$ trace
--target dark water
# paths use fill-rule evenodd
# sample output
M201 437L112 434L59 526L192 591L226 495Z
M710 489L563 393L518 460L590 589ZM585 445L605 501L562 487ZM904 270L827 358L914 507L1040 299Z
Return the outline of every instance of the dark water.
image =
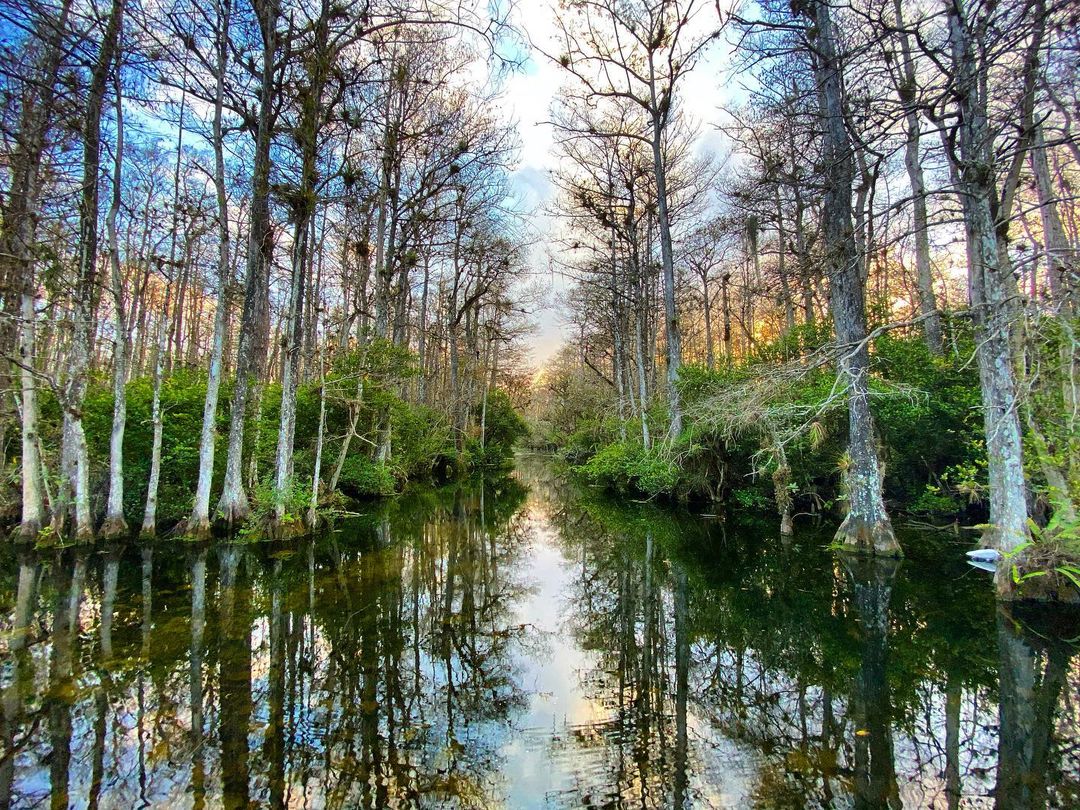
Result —
M1028 807L1080 805L1079 662L1065 617L1009 617L995 608L987 580L958 560L964 547L948 536L905 539L909 558L900 564L847 561L823 551L818 535L780 543L769 521L757 530L734 521L675 515L648 505L615 505L592 492L557 483L544 463L526 459L512 481L402 498L349 522L337 533L286 547L134 545L31 554L0 553L0 647L3 651L0 804L18 807L388 807L411 806L512 807Z

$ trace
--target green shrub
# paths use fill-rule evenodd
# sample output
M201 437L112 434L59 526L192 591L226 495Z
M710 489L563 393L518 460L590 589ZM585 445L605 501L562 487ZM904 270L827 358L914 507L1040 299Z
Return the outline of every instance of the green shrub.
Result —
M251 498L251 512L247 521L240 529L240 537L253 540L264 537L264 532L270 527L275 514L275 504L279 498L283 501L284 513L281 521L282 525L299 523L309 504L310 492L309 485L294 477L287 480L281 491L277 489L272 475L257 484Z
M931 484L926 484L923 492L910 503L909 508L912 513L937 515L954 514L962 510L963 504L955 497L938 486Z
M479 423L482 418L484 429L484 440L482 446L479 438L470 441L468 449L472 457L472 467L477 468L503 468L510 462L517 442L529 433L529 427L513 407L508 395L499 388L488 392L486 412L478 405L474 415Z
M577 469L591 482L622 491L626 489L629 482L629 469L636 455L636 448L627 442L610 444L602 448Z
M444 467L456 454L450 426L444 415L433 409L422 405L410 405L395 396L390 406L392 434L392 457L394 465L409 479L430 479L437 468Z
M562 441L562 456L572 464L580 464L585 462L594 455L607 443L613 440L616 434L606 432L603 420L585 419Z
M190 512L198 473L198 456L207 378L204 372L181 370L163 379L161 391L162 424L161 473L158 494L158 521L167 524L185 517ZM153 432L152 411L153 385L151 377L140 377L127 384L127 417L124 441L124 505L128 523L135 526L141 524L151 463ZM84 422L91 465L91 486L95 496L95 506L103 507L108 487L109 442L113 405L112 384L102 378L89 386L84 407ZM232 387L223 384L217 422L219 437L215 459L215 486L219 485L224 471L225 451L223 438L228 429L228 400ZM52 446L58 448L61 416L52 396L42 409L43 438L48 437Z
M674 494L679 484L680 472L678 465L671 459L655 449L645 450L642 446L627 442L616 442L603 448L584 464L578 468L588 480L614 490L624 492L631 491L653 496Z
M392 470L386 464L374 461L363 455L357 454L348 457L344 463L338 485L344 490L358 497L371 497L388 496L394 494L397 488L397 482Z
M734 503L743 509L762 510L772 509L773 505L771 500L767 494L756 488L744 487L732 489L731 494Z
M985 456L978 376L963 365L969 354L963 351L960 356L938 357L931 354L920 334L904 337L886 335L876 340L872 360L874 373L872 406L882 446L886 473L886 492L889 497L923 511L954 512L962 508L972 490L964 485L949 488L947 479L960 477L954 470L974 470ZM944 485L938 499L923 498L928 483Z
M680 472L678 465L669 458L661 455L654 451L642 451L637 457L629 470L631 479L638 490L649 495L668 495L673 494L679 482Z

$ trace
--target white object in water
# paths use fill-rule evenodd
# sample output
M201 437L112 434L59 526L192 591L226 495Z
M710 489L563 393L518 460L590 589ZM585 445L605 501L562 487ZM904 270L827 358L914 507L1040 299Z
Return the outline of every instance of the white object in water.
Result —
M999 550L991 548L982 548L966 552L967 556L971 562L980 562L995 563L1003 557Z

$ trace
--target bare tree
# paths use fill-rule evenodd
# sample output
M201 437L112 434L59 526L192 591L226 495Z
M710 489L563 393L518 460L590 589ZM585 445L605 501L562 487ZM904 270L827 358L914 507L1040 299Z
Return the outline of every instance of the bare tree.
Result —
M681 335L676 299L676 284L665 146L676 105L676 88L709 44L719 36L719 30L707 28L701 32L700 6L695 1L659 0L629 5L611 0L583 0L568 4L566 13L558 17L560 54L553 56L576 79L581 88L576 96L585 107L620 100L638 107L644 116L641 127L610 133L594 128L594 134L628 137L646 144L651 151L653 179L655 186L666 326L667 382L670 415L669 438L674 439L682 432L682 411L677 381L682 358Z
M112 186L112 198L106 221L109 242L110 264L110 286L114 311L115 332L113 354L113 415L110 439L109 490L105 519L99 531L104 538L124 536L128 529L124 513L123 446L127 415L126 390L129 356L126 310L117 223L121 202L121 192L124 155L124 125L121 76L121 49L117 48L114 71L114 84L116 116Z
M87 92L83 133L83 174L79 205L80 216L78 265L71 313L72 333L67 380L60 398L64 411L61 496L54 512L54 523L62 526L65 520L64 510L73 504L75 537L87 540L94 535L93 516L91 510L89 457L82 415L92 348L97 278L99 180L101 155L101 126L108 80L114 64L123 12L123 0L113 0L104 27Z
M36 277L33 252L42 180L42 165L55 112L56 87L72 3L65 1L59 7L55 19L45 12L37 15L35 37L40 43L39 57L33 63L22 99L14 153L11 159L11 178L0 224L0 273L6 309L12 311L17 290L19 315L18 362L21 385L22 481L22 513L19 534L28 539L37 535L45 519L38 430L38 377L36 367Z

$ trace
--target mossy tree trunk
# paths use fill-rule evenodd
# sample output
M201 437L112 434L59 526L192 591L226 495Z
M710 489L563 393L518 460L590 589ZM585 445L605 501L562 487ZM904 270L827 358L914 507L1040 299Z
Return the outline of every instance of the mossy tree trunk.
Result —
M874 425L869 405L869 367L864 292L853 222L851 199L854 175L852 148L846 127L840 62L837 53L837 39L827 2L818 2L813 6L816 35L812 56L819 89L819 112L824 129L823 143L826 183L823 211L825 261L830 283L829 298L840 355L839 372L845 379L847 389L850 463L846 473L848 513L836 535L836 541L851 549L871 554L897 556L901 554L882 497L882 472L877 454Z

